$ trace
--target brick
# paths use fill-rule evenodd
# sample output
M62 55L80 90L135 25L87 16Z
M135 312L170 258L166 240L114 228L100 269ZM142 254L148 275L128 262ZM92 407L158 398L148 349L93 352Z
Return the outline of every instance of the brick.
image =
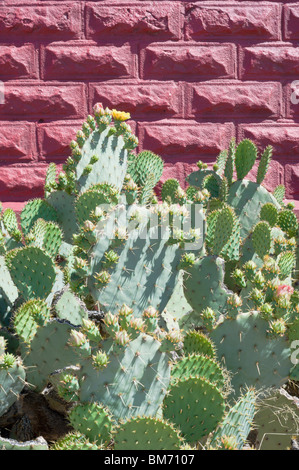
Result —
M239 117L250 117L256 119L270 117L277 117L280 112L281 91L279 83L261 82L246 82L230 82L222 82L213 82L196 85L189 85L187 90L188 98L187 112L188 116L196 116L207 117L211 116L218 117L222 116Z
M161 114L163 116L181 115L182 109L182 96L181 89L178 83L172 82L157 82L136 83L128 80L124 83L118 83L114 82L99 84L91 84L90 94L91 96L91 106L100 101L106 107L115 108L123 111L130 112L133 119L137 116Z
M117 4L107 3L91 3L87 4L86 16L87 34L87 38L107 39L109 37L117 38L132 37L154 37L158 36L164 39L179 39L181 30L180 17L181 7L179 2L165 2L148 2L126 3L121 2Z
M132 47L128 44L117 46L111 45L107 46L103 45L100 46L93 42L85 42L78 41L74 42L53 43L42 49L42 57L43 79L82 79L86 78L93 79L97 78L101 79L105 78L132 77L136 76L136 63L135 56L132 52Z
M36 197L42 197L47 166L48 165L40 166L27 164L21 167L13 166L1 166L0 177L0 198L4 197L8 200L12 200L16 201L27 200Z
M186 157L192 155L196 155L197 161L199 160L199 155L209 156L213 156L217 157L220 151L227 147L232 137L234 137L234 125L229 123L222 124L216 123L201 123L181 121L167 121L169 122L143 123L139 124L139 138L142 149L148 149L164 157L175 155L179 155L182 161L185 161Z
M257 146L261 152L270 144L273 148L273 157L299 156L299 125L286 122L281 123L245 124L240 125L239 134L240 139L247 138L251 139Z
M285 38L288 39L299 39L299 3L294 3L296 4L292 4L286 5L284 7L284 22Z
M53 38L56 40L59 38L71 38L80 37L81 33L81 5L78 3L56 2L52 3L45 2L28 5L0 5L0 38L13 41L17 38L28 38L32 39L41 38Z
M64 159L70 155L70 143L76 136L77 131L82 128L82 121L71 121L67 122L63 121L57 121L49 123L38 124L37 131L39 154L41 160L55 160Z
M1 44L0 51L0 73L1 79L26 78L37 78L38 74L38 66L35 48L33 44L16 45L8 44Z
M289 45L276 44L272 46L265 45L261 46L249 46L241 50L241 78L246 79L255 78L259 79L260 77L273 79L274 77L278 79L282 77L298 77L299 71L299 47L293 47Z
M289 199L299 199L299 164L298 160L292 160L294 161L289 161L285 166L285 183L284 181L286 188L286 198Z
M57 83L52 82L47 84L32 82L6 82L4 89L4 104L0 105L0 116L18 116L35 117L39 119L43 118L76 117L86 117L85 98L85 84Z
M26 162L31 161L37 158L36 142L35 135L35 124L23 122L0 122L0 163L17 162Z
M202 44L196 43L170 44L166 42L161 44L152 44L141 51L141 73L143 78L164 79L171 79L175 78L191 80L199 78L235 78L236 50L234 44Z
M243 3L239 2L233 3L219 3L214 2L209 4L195 3L187 4L186 8L185 23L185 29L186 39L198 39L206 37L213 38L217 37L248 38L266 40L264 39L278 40L280 35L280 14L279 5L260 2L258 4L254 3Z
M2 203L3 210L9 208L13 210L19 216L26 203L26 201L17 202L13 201L7 201Z

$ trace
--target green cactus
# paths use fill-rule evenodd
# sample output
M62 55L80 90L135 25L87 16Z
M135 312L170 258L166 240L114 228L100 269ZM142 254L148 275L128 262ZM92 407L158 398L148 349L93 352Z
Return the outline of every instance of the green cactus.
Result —
M273 195L280 206L282 206L285 197L286 189L284 185L278 185L275 189L273 193Z
M55 210L46 200L37 198L32 200L28 201L22 210L20 217L21 225L24 235L28 234L32 228L34 224L38 219L42 219L46 221L53 222L57 222L57 214Z
M262 259L270 252L271 246L271 228L268 222L259 222L254 228L252 234L252 241L253 247L258 256Z
M90 442L97 443L103 445L108 444L111 439L111 435L113 424L113 422L108 410L104 408L99 403L77 403L70 411L68 418L75 431L85 435Z
M178 269L185 241L188 242L188 233L181 235L180 231L177 235L171 226L167 225L167 217L170 211L165 209L165 217L161 224L157 223L154 212L142 212L133 208L125 220L125 226L130 227L130 218L134 215L136 222L135 229L128 231L117 231L105 238L101 234L99 240L92 249L90 268L91 272L87 282L89 290L95 301L99 302L104 310L114 313L124 304L134 309L135 316L140 316L145 308L151 305L161 312L164 310L178 280L179 273ZM118 261L107 269L105 255L112 250L118 255ZM178 213L178 220L182 221L184 216ZM124 238L118 240L119 235Z
M273 149L271 146L268 146L263 153L258 167L257 180L257 184L262 184L268 171L271 162Z
M67 320L73 325L82 325L83 319L88 319L88 312L86 307L84 303L71 292L67 289L64 289L60 294L58 293L54 299L52 303L52 310L53 308L58 319L63 320Z
M179 432L175 428L173 424L161 419L155 418L144 417L134 417L120 425L115 429L114 438L115 442L114 449L118 451L129 450L166 450L179 450L183 444L183 440Z
M200 332L195 330L190 330L185 333L183 344L184 354L202 354L212 359L216 357L216 350L215 346L212 342L207 336Z
M26 384L26 373L24 367L20 358L9 353L5 353L0 356L0 385L1 383L0 392L0 416L1 416L8 411L11 405L17 400L18 396L21 392Z
M266 203L266 204L262 206L260 214L260 219L269 223L271 227L275 226L278 220L278 216L279 212L277 208L274 204L270 203Z
M172 365L171 374L171 382L174 382L178 380L182 380L192 376L202 377L208 380L211 384L215 384L219 390L224 392L227 385L228 377L220 366L215 360L200 354L190 354L177 361Z
M46 323L45 326L38 328L32 340L29 345L22 345L22 352L23 362L27 370L27 378L28 382L35 385L37 391L42 391L49 381L50 374L59 369L72 365L77 362L78 358L74 349L69 346L69 342L72 329L75 329L72 325L65 321L54 319Z
M246 443L250 432L256 424L254 421L256 415L257 403L257 395L254 389L249 389L241 394L242 395L234 405L230 407L221 423L213 434L209 442L209 446L216 449L221 446L222 442L221 442L224 437L228 438L229 437L236 439L235 448L242 451Z
M49 255L41 249L37 247L23 247L9 252L6 256L6 264L9 270L12 279L22 296L26 300L35 299L39 298L44 299L50 294L56 277L55 266Z
M193 443L202 439L215 429L219 423L223 418L225 410L225 400L221 392L216 385L201 377L191 376L191 377L180 379L176 381L170 386L169 391L163 402L163 417L175 424L180 431L187 442Z
M30 200L21 212L20 227L15 212L7 208L0 216L0 416L6 413L28 383L40 394L49 383L68 408L67 418L75 430L50 448L99 450L114 445L115 450L131 449L178 450L192 445L221 450L243 449L252 426L257 395L268 389L277 390L290 379L297 380L298 368L291 360L291 342L298 337L298 291L293 289L298 239L298 225L293 205L284 203L285 187L279 186L272 195L262 186L271 162L273 148L267 147L260 157L256 182L245 180L259 158L256 146L248 138L237 144L233 138L228 148L220 153L211 171L205 163L197 162L198 169L187 177L187 190L183 190L178 180L170 178L162 184L161 204L153 192L163 173L163 159L149 151L134 154L138 141L125 121L130 118L129 114L103 108L99 103L70 144L71 154L58 175L55 163L49 164L45 184L45 199ZM199 207L200 223L206 218L200 233L189 222L194 220L184 206L188 203L195 210ZM5 448L20 447L19 443L1 438L0 443ZM23 445L24 450L35 444L30 442Z
M229 371L233 374L232 384L237 398L245 387L254 387L259 390L266 388L277 388L283 385L288 379L292 364L290 360L290 350L287 338L278 336L275 338L268 337L269 326L268 322L260 317L258 312L251 312L238 315L236 319L228 319L223 321L210 335L217 348L217 357Z
M210 308L215 311L217 318L219 318L220 314L226 311L227 307L227 300L232 293L226 287L224 283L225 265L223 259L215 256L206 256L197 260L193 266L185 270L184 281L184 290L187 301L193 309L193 313L192 316L194 320L199 319L201 314L205 309Z
M44 300L34 299L35 300L30 300L21 305L14 315L13 320L14 329L17 335L25 342L30 343L34 336L39 326L45 325L50 318L50 310L47 304Z
M160 351L161 343L152 336L141 334L134 340L126 339L124 344L118 332L119 344L109 339L102 343L102 350L109 357L107 367L101 370L95 368L92 358L88 359L82 363L81 368L78 374L80 385L79 399L83 402L99 402L108 408L116 420L129 418L135 416L155 416L162 402L167 390L170 378L169 358L167 354Z
M50 446L50 450L57 451L85 451L92 450L94 451L103 450L104 447L91 442L87 439L85 435L78 432L72 432L63 437L59 439L54 443Z
M236 149L235 156L235 164L237 175L238 180L242 180L246 177L253 167L256 161L257 157L257 150L254 144L250 140L246 139L239 143Z
M103 110L98 104L94 107L95 117L83 124L84 130L77 133L77 141L71 144L73 160L67 164L65 170L67 181L67 187L68 191L74 191L83 192L92 186L101 183L113 184L120 191L127 171L128 150L137 146L138 141L132 134L128 126L125 128L118 123L114 112L107 109ZM112 125L113 119L114 114L114 126Z

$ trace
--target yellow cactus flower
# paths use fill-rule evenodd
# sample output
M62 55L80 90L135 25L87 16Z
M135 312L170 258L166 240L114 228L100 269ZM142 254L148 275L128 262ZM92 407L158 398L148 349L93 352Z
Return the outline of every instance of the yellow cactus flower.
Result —
M130 113L123 112L113 109L112 112L113 119L119 121L125 121L131 118Z

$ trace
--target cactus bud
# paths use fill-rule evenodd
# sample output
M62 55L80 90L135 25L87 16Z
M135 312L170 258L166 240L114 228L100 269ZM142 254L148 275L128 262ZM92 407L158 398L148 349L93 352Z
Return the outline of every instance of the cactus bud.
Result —
M230 318L234 318L238 315L239 311L239 310L243 304L243 302L241 298L236 294L233 294L233 295L229 297L227 302L228 306L228 315Z
M101 334L98 327L92 320L82 318L82 332L85 334L89 341L91 341L97 343L101 342L102 338Z
M201 313L201 317L204 325L205 327L208 331L212 331L214 328L216 324L216 315L214 311L209 307L208 307Z
M104 324L105 324L107 332L112 336L116 336L115 335L120 329L119 323L118 321L118 317L110 312L108 312L105 316L104 320Z
M79 353L81 355L85 357L90 355L91 353L91 348L86 336L82 332L75 330L71 330L70 336L69 339L68 344L76 349Z
M134 339L141 333L143 333L145 330L145 322L141 319L143 318L132 318L130 321L130 322L127 329L128 334Z
M89 274L88 273L89 266L87 261L81 258L76 256L74 259L73 264L73 266L76 271L77 275L78 275L81 277L85 277Z
M0 358L0 370L3 369L7 370L14 366L15 365L17 361L16 357L12 354L8 353L4 353Z
M252 261L248 261L248 262L244 264L243 268L244 270L245 276L249 281L253 281L255 275L257 271L257 265Z
M94 355L92 357L92 363L94 368L98 370L102 370L103 369L107 366L109 362L108 357L106 353L101 351L99 351Z
M91 164L87 164L89 165L86 165L83 171L83 174L86 176L92 172L93 166Z
M273 318L273 313L274 311L272 306L270 303L266 303L262 305L259 308L260 313L263 319L267 320L267 321Z
M130 341L130 337L126 330L121 330L116 333L114 338L115 340L116 345L120 346L122 348L126 346Z
M182 268L182 269L190 267L194 265L196 258L195 254L193 253L184 253L186 254L182 255L180 263L180 268Z
M83 131L81 130L79 130L76 135L76 139L78 144L80 148L82 148L85 142L86 138L86 137Z
M176 350L182 342L183 338L182 337L181 331L177 330L173 330L167 333L166 333L162 341L160 349L163 352L170 352Z
M96 129L96 123L94 118L92 117L94 116L88 115L87 120L87 122L91 129L94 130Z
M96 227L90 220L86 220L84 223L84 231L90 231L90 232L94 231Z
M142 318L144 322L146 330L149 333L154 333L158 327L159 312L154 308L154 307L150 306L148 308L143 311Z
M246 279L244 274L242 270L238 269L236 269L232 274L232 278L233 278L235 282L238 287L245 288L247 285Z
M254 277L253 280L253 284L259 289L263 289L265 285L266 281L264 276L263 275L259 270Z
M56 388L59 396L65 400L68 401L76 400L78 391L80 390L80 387L79 382L77 377L70 373L64 372L60 377L60 381L56 384Z
M106 270L104 270L100 272L95 274L94 277L95 280L97 285L99 288L103 287L109 283L111 276Z
M232 451L234 450L238 450L238 444L237 440L235 436L225 436L221 438L221 445L219 449L224 450L228 450Z
M94 164L98 161L99 161L99 157L97 155L93 155L91 158L89 163L93 165Z
M287 329L285 321L281 319L279 319L270 322L270 327L268 331L268 334L274 339L277 337L285 336L283 335L285 334Z
M104 115L98 118L97 119L97 123L100 131L102 131L106 129L109 125L110 124L110 120L108 116Z
M113 250L109 250L109 251L105 253L105 265L110 266L118 262L119 258L119 255Z
M202 192L203 197L206 199L210 198L211 196L210 192L206 189L203 189Z
M256 307L258 307L265 303L265 297L264 293L260 290L256 288L254 288L250 294L250 298L254 303Z
M82 126L82 130L84 135L87 139L91 133L91 129L88 123L86 122L84 122Z
M93 111L96 117L99 117L104 115L105 113L103 106L101 103L96 103L94 106Z
M124 136L125 144L125 148L130 150L135 148L138 146L139 142L138 138L135 135L131 134L130 135L126 135Z
M123 304L118 313L119 313L119 323L121 328L126 330L132 317L133 311L131 308L124 304Z

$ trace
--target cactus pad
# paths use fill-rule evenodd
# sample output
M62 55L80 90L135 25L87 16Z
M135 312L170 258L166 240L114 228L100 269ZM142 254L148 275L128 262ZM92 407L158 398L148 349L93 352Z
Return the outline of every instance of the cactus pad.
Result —
M227 319L214 330L210 335L212 340L216 345L219 362L223 361L223 365L233 374L232 383L237 398L245 387L254 387L259 390L272 387L275 388L279 387L287 381L292 364L290 360L290 351L288 343L285 338L281 337L274 339L270 339L268 334L269 326L268 322L260 318L258 312L242 313L234 320Z
M190 443L198 441L215 429L224 416L225 406L225 401L221 393L215 385L204 379L195 376L176 381L170 388L168 394L165 398L163 405L163 416L174 424L181 432L184 438Z
M162 419L143 417L135 417L118 426L114 435L115 444L114 449L118 451L121 450L157 450L179 450L181 445L183 444L183 440L179 433L172 424Z
M55 268L54 264L49 255L39 248L35 247L24 247L8 253L6 257L6 263L13 281L25 300L35 298L45 299L50 293L56 278Z

